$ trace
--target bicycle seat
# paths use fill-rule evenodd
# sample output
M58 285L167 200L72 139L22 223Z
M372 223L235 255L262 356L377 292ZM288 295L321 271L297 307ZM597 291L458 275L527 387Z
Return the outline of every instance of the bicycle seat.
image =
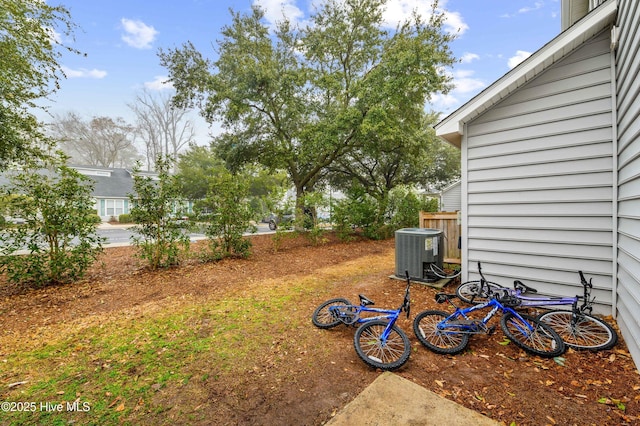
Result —
M374 305L374 302L365 296L361 294L359 296L360 302L362 306Z

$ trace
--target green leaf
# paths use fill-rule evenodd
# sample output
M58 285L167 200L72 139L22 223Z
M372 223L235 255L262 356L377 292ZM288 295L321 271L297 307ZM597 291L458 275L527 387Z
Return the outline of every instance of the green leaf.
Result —
M512 342L507 338L505 337L503 341L499 342L499 344L505 346L510 344Z
M563 357L559 356L558 357L554 357L554 361L559 365L561 366L565 366L565 361L567 360Z

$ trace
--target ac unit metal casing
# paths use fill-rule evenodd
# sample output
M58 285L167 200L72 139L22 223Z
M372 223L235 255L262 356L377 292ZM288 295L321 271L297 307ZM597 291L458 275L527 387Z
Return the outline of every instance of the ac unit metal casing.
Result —
M395 275L400 278L405 277L405 271L408 271L411 279L416 281L431 282L438 280L431 272L431 264L433 264L442 270L443 264L443 233L440 229L422 228L405 228L395 231Z

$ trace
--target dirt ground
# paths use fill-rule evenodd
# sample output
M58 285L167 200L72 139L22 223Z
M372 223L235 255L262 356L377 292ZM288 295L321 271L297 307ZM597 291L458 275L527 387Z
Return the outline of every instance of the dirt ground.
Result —
M253 237L253 255L249 260L236 259L210 264L192 263L176 269L154 272L143 270L130 247L108 248L85 280L75 284L38 290L23 290L3 284L0 288L0 351L30 333L73 320L124 315L139 306L162 308L169 301L188 296L191 300L229 297L247 291L239 284L260 280L285 281L297 276L312 276L331 266L353 262L363 269L356 278L340 279L321 291L310 291L283 322L270 348L264 348L263 364L247 370L243 376L211 379L175 393L156 393L157 402L191 408L186 417L184 408L156 414L151 412L144 420L144 424L168 424L174 422L197 424L225 424L318 425L326 422L355 397L382 372L366 367L353 350L353 329L343 326L330 330L319 330L312 325L310 318L315 307L328 298L345 297L355 303L358 294L363 293L381 307L397 307L401 302L405 283L388 278L394 273L394 240L342 243L334 239L323 245L314 247L302 238L286 240L276 253L270 236ZM566 425L640 425L640 377L622 339L614 349L597 353L569 351L564 355L564 363L528 355L511 344L501 345L503 337L499 327L495 335L473 335L467 351L455 356L438 355L421 346L413 334L411 322L416 313L426 309L449 310L434 301L435 289L417 283L411 290L411 318L402 317L399 324L411 339L412 351L409 361L395 373L442 396L506 424L529 425L559 424ZM454 292L456 283L450 283L443 291ZM286 323L303 325L288 328Z

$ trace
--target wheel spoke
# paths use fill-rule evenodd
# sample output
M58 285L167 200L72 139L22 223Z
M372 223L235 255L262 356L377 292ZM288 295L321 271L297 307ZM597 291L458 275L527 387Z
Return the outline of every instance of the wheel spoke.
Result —
M382 337L388 325L385 321L372 321L361 326L356 332L354 338L354 342L357 354L369 365L378 368L386 370L392 370L400 367L408 360L410 353L410 343L407 337L395 326L392 327L387 338L383 339Z
M549 312L540 316L540 320L553 328L568 345L575 348L580 349L600 350L609 348L614 346L617 341L617 335L614 330L603 321L589 315L583 314L574 315L571 311L565 311L559 310Z

